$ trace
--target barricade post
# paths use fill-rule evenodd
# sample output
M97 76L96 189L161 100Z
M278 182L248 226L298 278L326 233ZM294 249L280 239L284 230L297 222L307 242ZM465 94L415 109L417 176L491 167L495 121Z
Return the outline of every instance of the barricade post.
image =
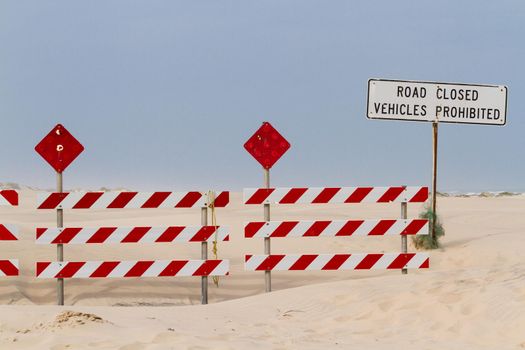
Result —
M408 248L407 245L407 234L401 234L401 249L402 253L407 253ZM401 219L407 220L407 202L402 200L401 205ZM407 268L403 268L402 270L402 274L407 274L408 272Z

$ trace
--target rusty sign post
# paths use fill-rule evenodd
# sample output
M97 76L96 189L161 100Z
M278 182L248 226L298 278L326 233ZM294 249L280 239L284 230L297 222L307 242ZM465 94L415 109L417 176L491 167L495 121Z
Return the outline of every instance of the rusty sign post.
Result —
M38 144L35 148L36 152L40 155L55 169L57 178L57 193L63 193L63 179L62 174L65 169L82 153L84 149L83 145L70 134L68 130L64 128L61 124L57 124ZM57 278L57 305L64 305L64 278ZM57 228L63 228L63 210L60 206L57 210ZM63 249L63 244L57 244L57 261L62 262L64 258Z
M263 122L262 126L252 135L244 145L244 148L263 166L264 172L264 188L270 189L270 169L284 154L290 147L290 143L268 122ZM265 270L265 292L271 292L271 271ZM267 256L271 254L270 237L264 237L264 252ZM264 203L264 221L270 222L270 203Z

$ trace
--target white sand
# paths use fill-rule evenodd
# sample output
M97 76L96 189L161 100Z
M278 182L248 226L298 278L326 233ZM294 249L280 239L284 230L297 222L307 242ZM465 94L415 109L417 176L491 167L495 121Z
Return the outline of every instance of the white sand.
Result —
M22 194L22 206L17 208L0 208L0 222L17 224L21 227L20 242L0 242L0 258L20 258L22 277L0 278L0 349L297 349L525 349L525 257L524 251L525 219L525 196L494 198L439 198L438 204L447 233L443 240L443 249L431 252L431 270L413 271L404 277L397 271L273 272L273 293L264 294L264 274L243 272L244 253L263 253L263 239L244 239L242 233L243 221L262 219L262 207L241 205L240 195L235 195L229 208L217 211L219 224L231 227L231 242L219 242L219 257L231 259L231 275L221 278L219 289L210 284L210 305L200 306L200 279L191 277L139 279L66 280L66 307L55 307L56 285L55 280L37 280L33 277L35 260L55 260L55 246L34 245L35 226L54 226L55 211L35 211L35 192L25 190ZM200 210L153 210L65 211L65 226L199 225ZM70 245L65 247L66 260L182 259L200 257L199 243L184 244ZM272 253L394 252L400 250L400 237L311 238L272 239ZM360 205L281 206L272 208L272 219L397 218L400 212L399 205L366 204ZM409 205L409 217L415 217L422 206Z

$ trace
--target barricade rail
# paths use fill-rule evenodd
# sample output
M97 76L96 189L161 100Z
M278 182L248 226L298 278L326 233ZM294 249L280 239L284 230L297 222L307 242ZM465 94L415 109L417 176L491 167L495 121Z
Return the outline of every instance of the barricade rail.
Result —
M229 271L229 260L147 260L145 261L100 261L58 262L37 262L36 269L36 276L39 278L118 278L141 277L164 277L187 276L221 276L228 275Z
M428 234L428 220L422 219L414 219L408 220L402 219L390 220L382 219L378 220L373 219L369 220L345 220L311 221L307 220L297 221L280 221L258 222L250 222L245 225L245 238L258 238L269 237L273 238L288 237L330 237L353 236L403 235L421 235Z
M0 277L9 276L19 276L19 263L17 259L4 259L0 261ZM8 224L0 224L0 241L4 242L17 241L18 231L18 227L14 225ZM19 200L18 192L15 190L9 190L0 190L0 206L18 206Z
M17 259L9 259L5 260L0 260L0 277L8 276L18 276L19 274L19 263Z
M394 269L413 268L420 269L429 267L429 255L426 253L380 253L376 254L358 253L350 254L305 254L301 255L295 254L253 255L246 255L245 266L247 271L286 270L361 270L384 269Z
M18 206L19 199L18 192L15 190L0 190L0 206Z
M267 204L271 203L282 204L316 204L339 203L356 203L369 202L376 203L409 202L411 203L424 202L428 199L428 187L416 187L396 186L394 187L328 187L318 188L314 187L310 188L248 188L243 191L245 204Z
M37 209L107 209L140 208L201 208L209 205L207 193L203 193L194 191L186 192L134 192L124 191L120 192L112 191L105 192L99 191L94 192L63 192L41 193L38 196L38 204ZM220 193L215 197L214 206L217 208L226 206L229 202L229 192L225 191Z
M109 227L87 228L70 227L62 228L36 228L36 244L91 244L114 243L159 243L182 242L198 242L229 241L229 231L227 227L213 226L170 226L166 227Z

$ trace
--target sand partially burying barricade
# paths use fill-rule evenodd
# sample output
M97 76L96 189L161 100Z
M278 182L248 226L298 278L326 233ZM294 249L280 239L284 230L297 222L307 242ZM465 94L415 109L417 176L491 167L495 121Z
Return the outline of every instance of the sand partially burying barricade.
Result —
M55 226L56 214L52 211L35 211L36 191L22 188L20 208L0 208L0 222L18 224L21 229L19 242L0 242L0 257L20 259L21 277L0 279L0 349L327 349L525 349L525 256L523 252L525 229L525 196L475 197L439 197L438 206L446 231L442 249L431 251L430 270L411 271L404 277L397 271L273 272L273 292L265 295L263 273L243 271L244 254L263 253L263 239L243 239L243 222L262 219L262 207L242 205L241 194L233 194L230 208L217 209L218 224L231 227L231 241L219 243L219 257L231 260L231 275L220 278L219 288L210 283L210 305L200 306L200 279L192 277L124 279L66 280L66 307L56 307L56 281L33 278L35 260L56 260L55 246L35 245L35 227ZM103 210L65 211L65 226L94 227L98 226L195 225L200 224L200 211L192 209L154 209L150 210ZM196 243L178 244L66 245L65 260L200 259L200 245ZM339 238L289 238L272 240L272 253L400 252L400 237L343 237ZM350 204L352 205L282 206L272 208L272 219L310 219L399 218L399 204ZM409 205L409 217L416 217L422 205Z

